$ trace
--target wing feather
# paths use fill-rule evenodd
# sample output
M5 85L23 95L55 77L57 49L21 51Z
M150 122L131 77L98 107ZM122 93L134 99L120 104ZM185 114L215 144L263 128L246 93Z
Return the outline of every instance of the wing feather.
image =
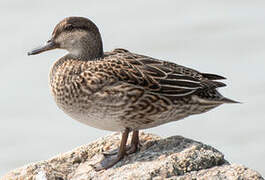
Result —
M94 62L102 65L101 71L114 71L113 75L116 80L120 82L131 84L139 88L143 88L147 91L160 94L165 96L176 97L183 97L194 93L199 92L204 89L214 89L225 86L225 84L214 80L224 79L224 77L218 75L205 73L201 73L193 69L189 68L169 62L165 61L158 60L153 58L132 53L126 50L120 49L116 51L115 50L107 54L103 61ZM95 64L92 66L95 67Z

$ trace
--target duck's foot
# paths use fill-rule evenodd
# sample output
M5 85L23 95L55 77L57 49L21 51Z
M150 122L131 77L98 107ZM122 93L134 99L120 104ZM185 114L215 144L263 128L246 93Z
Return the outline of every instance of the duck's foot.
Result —
M101 171L99 170L107 169L113 166L121 160L124 156L114 155L113 156L105 157L104 158L104 159L94 165L93 166L96 171Z
M139 148L139 146L141 146L139 142L139 131L133 131L132 139L131 140L131 144L125 148L126 150L125 154L128 155L135 153ZM107 152L103 152L103 155L106 157L117 155L119 151L119 149L117 149Z
M104 159L102 160L98 163L94 165L93 166L96 171L101 171L99 170L107 169L111 167L121 160L122 159L123 159L126 153L126 144L128 137L129 132L129 128L126 128L122 135L122 137L120 147L118 153L114 155L104 156Z

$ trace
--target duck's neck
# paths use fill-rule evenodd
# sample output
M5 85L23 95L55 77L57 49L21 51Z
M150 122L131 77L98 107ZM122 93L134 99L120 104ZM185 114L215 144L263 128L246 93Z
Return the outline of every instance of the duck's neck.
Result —
M87 36L82 38L73 48L69 50L69 54L68 55L72 57L80 60L89 61L99 59L103 57L104 56L102 39L101 39L100 35L96 36Z

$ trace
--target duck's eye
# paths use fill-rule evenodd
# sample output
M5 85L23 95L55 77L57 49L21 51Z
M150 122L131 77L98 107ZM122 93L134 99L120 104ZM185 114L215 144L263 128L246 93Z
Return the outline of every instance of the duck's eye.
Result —
M69 25L66 25L64 29L64 30L69 31L70 31L74 28L73 27L70 23Z

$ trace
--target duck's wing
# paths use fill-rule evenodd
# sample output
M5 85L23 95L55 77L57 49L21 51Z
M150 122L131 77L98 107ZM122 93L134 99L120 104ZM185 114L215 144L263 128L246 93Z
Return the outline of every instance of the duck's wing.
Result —
M224 86L226 84L213 80L224 79L224 77L217 75L211 74L201 73L193 69L189 68L169 62L165 61L158 60L150 57L136 54L121 49L113 50L117 53L113 55L112 54L113 62L120 64L113 68L117 70L117 75L121 81L128 82L152 92L157 93L168 96L183 97L192 94L197 91L203 89L213 89Z
M115 50L105 55L104 59L95 62L90 66L89 71L89 78L93 76L98 77L103 77L106 79L97 80L98 82L102 82L104 87L118 83L126 83L145 90L147 92L155 93L161 95L175 99L178 98L188 96L195 93L199 93L220 87L227 86L223 83L214 80L225 79L221 76L212 74L207 74L201 73L193 69L189 68L169 62L155 59L150 57L132 53L126 50L122 49L115 49Z

